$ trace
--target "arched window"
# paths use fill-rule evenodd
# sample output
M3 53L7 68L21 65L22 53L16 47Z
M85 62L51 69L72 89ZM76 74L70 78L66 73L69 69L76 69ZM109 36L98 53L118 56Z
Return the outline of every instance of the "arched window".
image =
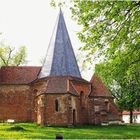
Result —
M80 94L80 104L82 108L83 96L83 91L81 91Z
M109 111L110 109L109 110L110 105L109 104L109 100L107 99L105 99L106 110Z
M56 98L55 103L55 111L58 112L59 108L58 100Z
M80 98L84 97L83 96L83 91L81 91L80 94Z

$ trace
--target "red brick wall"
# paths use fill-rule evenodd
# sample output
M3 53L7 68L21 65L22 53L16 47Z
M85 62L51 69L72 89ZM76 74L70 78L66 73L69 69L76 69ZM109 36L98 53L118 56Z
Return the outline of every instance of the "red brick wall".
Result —
M88 96L90 92L91 88L90 82L89 84L81 82L75 82L77 81L73 82L74 86L76 90L77 92L78 90L79 97L75 99L77 112L78 120L77 120L78 122L76 123L81 124L87 124L89 123L88 119L89 121L88 114ZM82 95L80 98L80 93L82 93Z
M74 82L74 87L78 93L79 95L77 96L73 96L72 94L68 93L62 94L64 93L46 93L45 95L45 91L46 91L48 86L47 84L47 80L46 82L42 81L43 82L38 82L33 85L32 88L37 90L37 93L38 97L36 102L40 102L35 106L38 106L37 113L37 120L38 124L44 124L42 123L49 125L72 125L73 123L78 124L87 124L88 122L88 112L87 108L88 104L87 102L88 100L87 96L90 91L90 85L82 82ZM54 105L55 99L59 99L58 100L60 104L60 111L58 112L55 111ZM82 90L83 92L82 101L80 101L80 93ZM74 109L75 111L75 121L73 117L74 113ZM44 104L43 105L39 105L43 103L41 102L44 102ZM42 118L42 115L44 119L40 119ZM44 94L40 94L43 93L44 93Z
M30 94L30 87L25 85L1 85L0 88L0 121L6 121L8 119L13 119L18 122L21 121L19 122L33 121L31 120L32 110L32 94Z
M77 115L77 116L76 120L77 118L76 123L79 124L88 124L88 112L87 108L88 110L87 105L87 98L84 98L84 96L81 103L80 99L81 101L80 97L78 97L74 98L74 99L76 103L76 107L75 107Z
M95 97L89 97L88 94L90 91L90 86L91 85L82 83L75 82L74 85L75 90L79 93L77 96L75 96L69 93L53 93L49 94L49 93L45 94L45 93L47 86L47 81L42 81L31 85L31 87L26 85L0 85L0 121L4 121L8 119L13 119L16 121L24 122L29 121L34 121L40 124L45 125L43 124L52 125L63 125L84 124L88 124L86 123L95 124L99 124L102 122L108 121L114 119L118 119L118 114L119 114L118 110L113 101L111 97ZM56 98L59 102L59 110L57 113L55 110L55 100ZM97 113L95 110L95 106L99 106L99 110ZM108 99L109 106L108 107L107 108L106 99ZM82 99L80 96L80 92L83 91ZM74 111L75 109L75 113L74 115Z
M92 97L90 98L89 99L88 109L89 113L88 111L89 119L89 123L94 124L99 124L103 122L107 122L113 120L120 120L119 116L119 112L117 108L112 99L113 98L96 97L98 98L94 97L94 98ZM99 106L99 111L95 111L95 107L98 106ZM108 100L108 102L105 101Z
M109 113L109 119L112 120L116 119L117 120L121 120L121 113L118 108L115 104L113 100L110 100L109 105L109 110L110 108Z
M79 97L70 95L71 94L62 94L58 93L60 94L44 94L39 96L38 99L37 104L38 102L37 120L38 124L55 125L64 125L62 126L81 124L87 124L88 122L87 108L86 107L82 107L81 109ZM57 113L55 110L55 99L57 99L59 103L59 110ZM73 115L75 109L75 118Z
M38 98L37 105L38 103L37 116L37 121L40 125L41 122L47 125L68 125L70 123L69 116L72 114L69 114L69 110L70 104L69 106L68 100L69 94L42 94L44 95L40 95ZM55 111L55 102L56 98L58 100L59 108L58 107L58 111L59 112ZM40 120L40 116L41 115L44 115L42 116L42 120ZM44 114L43 112L44 110ZM42 122L43 121L45 122Z
M80 94L81 91L83 91L83 93L87 95L88 94L89 94L91 86L90 84L86 84L81 82L78 82L74 81L73 84L77 92Z

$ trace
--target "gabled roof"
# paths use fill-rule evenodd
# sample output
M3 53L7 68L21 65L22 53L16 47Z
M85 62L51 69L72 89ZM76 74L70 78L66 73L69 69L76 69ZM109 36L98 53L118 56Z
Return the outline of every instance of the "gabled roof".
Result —
M90 81L92 84L93 88L91 93L90 96L101 96L108 97L112 97L111 93L109 91L102 81L97 75L98 74L94 74Z
M41 70L38 76L38 78L41 78L49 76L72 76L81 78L81 76L74 53L71 43L68 33L65 23L63 15L61 10L60 8L60 12L51 38L48 48L45 60Z
M27 84L31 82L36 79L39 72L41 68L42 67L28 66L7 66L5 67L1 67L0 70L0 84Z

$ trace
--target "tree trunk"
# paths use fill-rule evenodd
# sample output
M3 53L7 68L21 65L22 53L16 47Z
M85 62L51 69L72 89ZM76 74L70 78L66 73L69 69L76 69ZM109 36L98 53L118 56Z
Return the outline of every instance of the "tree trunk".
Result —
M133 112L134 111L130 110L130 124L134 123L133 122Z

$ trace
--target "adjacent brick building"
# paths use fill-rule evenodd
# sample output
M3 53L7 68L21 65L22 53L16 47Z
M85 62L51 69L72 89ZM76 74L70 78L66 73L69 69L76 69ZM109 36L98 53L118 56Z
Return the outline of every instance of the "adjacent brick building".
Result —
M88 124L101 124L102 122L106 122L114 120L120 120L119 112L116 106L113 101L113 97L97 75L94 74L90 82L83 79L81 76L74 53L72 47L68 33L62 13L60 9L59 16L48 48L46 58L42 67L31 67L27 66L23 67L2 67L0 70L0 121L4 121L8 119L13 119L18 122L35 122L41 125L65 125Z

